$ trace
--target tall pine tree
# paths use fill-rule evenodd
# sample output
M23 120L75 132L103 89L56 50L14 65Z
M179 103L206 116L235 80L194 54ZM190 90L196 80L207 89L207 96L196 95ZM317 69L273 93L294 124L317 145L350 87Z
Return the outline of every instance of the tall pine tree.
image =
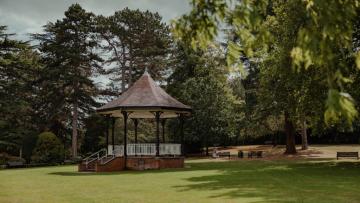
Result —
M39 55L33 51L27 42L18 41L11 38L13 34L6 33L6 26L0 26L0 145L9 149L14 147L21 150L23 147L23 142L29 134L34 134L38 130L33 119L37 109L34 108L36 87L35 82L38 78L38 73L41 68L39 62Z
M167 70L169 63L169 58L171 55L171 45L172 39L170 35L169 27L163 22L161 16L157 13L153 13L149 11L132 10L127 8L123 9L123 10L115 12L115 14L109 17L99 16L97 20L98 22L98 31L104 43L104 50L111 54L107 61L111 67L109 71L111 75L111 80L116 84L120 84L122 92L141 76L145 68L148 68L153 78L159 80L163 79L168 74Z
M44 100L42 110L47 115L48 121L57 120L65 125L71 120L72 130L72 156L77 158L77 153L78 143L77 145L79 121L98 104L94 99L97 93L97 88L91 78L96 71L102 71L98 63L102 60L97 54L95 49L98 45L94 31L94 14L86 11L78 4L73 4L65 13L65 18L58 20L54 23L49 23L44 26L44 34L36 34L32 36L40 42L39 46L44 62L46 65L44 73L45 77L43 81Z

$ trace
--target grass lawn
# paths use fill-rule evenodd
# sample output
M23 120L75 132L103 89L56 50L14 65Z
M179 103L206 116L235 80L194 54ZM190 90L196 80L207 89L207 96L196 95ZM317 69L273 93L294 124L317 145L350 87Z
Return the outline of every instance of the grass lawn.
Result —
M193 160L187 162L185 169L152 171L132 171L113 173L78 173L75 166L67 166L9 170L0 170L0 203L12 202L21 203L41 203L74 202L78 203L105 202L128 202L135 203L150 202L159 203L182 202L186 203L193 202L306 202L318 203L323 202L360 202L360 162L339 162L325 161L319 162L293 160L289 161L265 161L261 160L251 161L227 161Z

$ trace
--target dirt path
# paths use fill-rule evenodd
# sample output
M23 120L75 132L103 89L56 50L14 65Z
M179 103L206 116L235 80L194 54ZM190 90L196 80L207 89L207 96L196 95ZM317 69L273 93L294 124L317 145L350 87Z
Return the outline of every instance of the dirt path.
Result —
M301 150L301 146L297 146L298 153L295 155L284 155L285 146L281 145L279 146L273 147L269 145L249 145L245 146L232 146L225 148L217 148L217 151L226 152L230 152L233 159L236 159L237 153L240 150L244 151L245 153L249 151L264 151L264 159L336 159L336 152L341 151L347 152L356 151L360 152L360 145L311 145L308 150Z

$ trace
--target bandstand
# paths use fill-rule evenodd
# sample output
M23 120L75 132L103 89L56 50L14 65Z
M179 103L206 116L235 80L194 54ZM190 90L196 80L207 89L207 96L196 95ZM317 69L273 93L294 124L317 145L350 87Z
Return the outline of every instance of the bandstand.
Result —
M111 134L107 129L106 138L107 149L102 149L86 158L79 165L79 171L94 171L98 172L119 171L127 169L134 170L159 169L164 168L180 168L184 166L184 159L183 130L184 118L191 114L191 108L183 104L172 97L156 84L146 70L143 75L126 91L118 98L97 109L98 113L106 116L109 128L109 121L112 122ZM156 143L138 143L138 129L139 119L155 119L156 123ZM165 143L165 121L172 118L180 120L180 143ZM123 141L123 145L116 145L114 141L115 123L115 119L121 117L124 123ZM128 127L130 119L134 127L134 143L128 143ZM160 124L162 128L162 141L160 141Z

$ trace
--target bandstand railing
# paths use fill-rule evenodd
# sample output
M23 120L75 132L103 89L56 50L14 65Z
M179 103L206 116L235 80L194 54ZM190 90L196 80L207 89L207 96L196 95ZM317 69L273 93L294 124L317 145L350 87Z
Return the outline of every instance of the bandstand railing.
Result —
M122 145L114 145L114 150L112 145L108 145L108 154L111 155L115 156L116 157L120 157L124 155L124 146Z
M156 144L154 143L140 143L136 144L135 143L131 144L127 144L127 155L130 156L155 156L156 154ZM178 156L181 155L181 144L163 143L162 142L159 146L159 154L162 155ZM122 145L115 145L114 147L114 151L112 145L108 145L108 154L110 155L119 156L117 157L125 155L124 154L124 146Z
M166 143L162 143L164 144L160 144L160 155L181 155L181 144L176 144Z

